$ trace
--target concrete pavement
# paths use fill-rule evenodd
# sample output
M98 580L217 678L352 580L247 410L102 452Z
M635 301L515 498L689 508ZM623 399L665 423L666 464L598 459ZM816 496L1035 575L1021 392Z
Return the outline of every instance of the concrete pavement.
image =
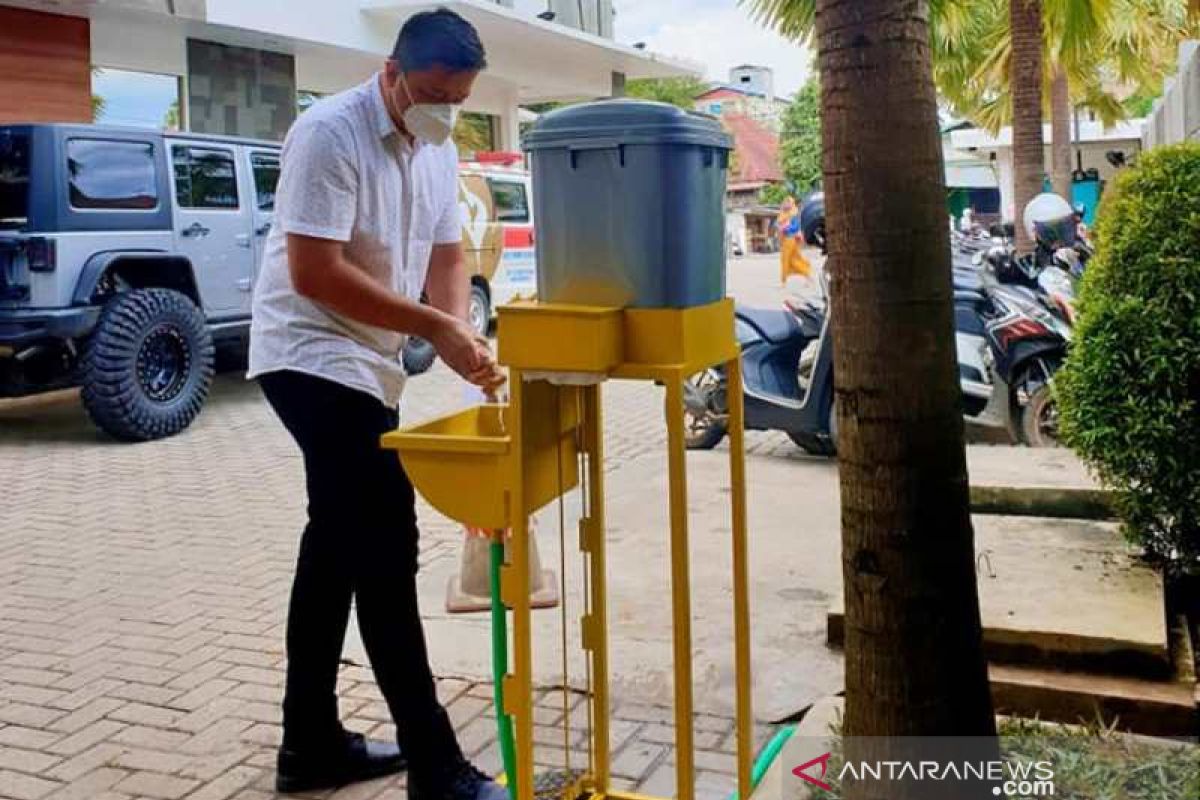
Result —
M300 456L253 386L230 374L219 379L207 408L193 428L174 439L134 446L111 443L94 430L69 392L44 401L0 404L0 473L6 477L0 528L0 799L270 798L282 676L284 611L303 508ZM660 390L646 384L616 383L605 390L611 531L617 773L624 788L669 795L672 762L666 632L665 474ZM825 608L837 585L835 465L805 456L781 434L749 434L752 505L757 709L764 722L827 693L840 684L840 658L823 648ZM690 456L699 735L701 798L724 797L732 786L727 523L724 453ZM422 591L440 688L468 748L488 768L498 765L490 713L485 619L447 619L441 611L446 579L456 569L460 531L422 506ZM343 714L354 729L388 736L387 713L353 640L340 687ZM461 384L440 366L411 384L403 414L410 422L467 403ZM779 300L774 259L732 261L730 286L763 305ZM338 792L343 798L397 798L401 779ZM552 686L561 678L553 650L539 647L539 677ZM558 569L554 509L543 525L544 558ZM540 722L554 726L562 701L554 694L541 699ZM557 638L557 610L537 617L541 635ZM569 626L581 607L568 597ZM553 743L559 735L547 726L542 736Z

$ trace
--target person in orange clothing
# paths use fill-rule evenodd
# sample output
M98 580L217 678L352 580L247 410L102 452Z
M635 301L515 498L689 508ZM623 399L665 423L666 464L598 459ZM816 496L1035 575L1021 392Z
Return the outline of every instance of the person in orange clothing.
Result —
M811 265L803 254L804 238L801 229L800 211L795 199L789 196L782 205L777 220L778 234L780 239L781 283L786 283L789 277L796 275L808 280L812 273Z

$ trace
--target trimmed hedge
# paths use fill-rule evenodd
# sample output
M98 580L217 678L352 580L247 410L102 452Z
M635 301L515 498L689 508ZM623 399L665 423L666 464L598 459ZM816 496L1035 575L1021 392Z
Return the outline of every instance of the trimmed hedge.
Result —
M1055 378L1063 438L1114 492L1127 535L1153 559L1169 569L1194 572L1200 567L1200 143L1191 143L1144 152L1137 165L1121 174L1102 200L1096 234L1099 248L1083 280L1076 334L1067 363Z

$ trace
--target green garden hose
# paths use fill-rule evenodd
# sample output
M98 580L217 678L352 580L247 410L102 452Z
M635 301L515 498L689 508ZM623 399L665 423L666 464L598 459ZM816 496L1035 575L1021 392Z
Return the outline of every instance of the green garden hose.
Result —
M779 730L760 754L753 766L751 776L751 791L757 789L769 769L781 753L784 747L796 731L796 725L791 725ZM739 794L736 790L730 796L730 800L739 800Z
M504 538L500 535L490 543L490 577L492 628L492 644L494 692L499 741L510 797L517 797L514 735L512 717L505 712L503 683L508 671L508 645L507 612L501 600L500 576L505 554Z
M517 797L514 735L512 717L504 712L504 697L503 682L508 670L508 645L507 612L501 600L500 587L500 576L505 554L505 547L501 537L490 543L490 575L494 693L500 748L511 797ZM761 753L753 766L751 778L751 790L757 789L768 770L781 753L785 745L795 732L796 726L792 725L781 729L771 740ZM741 800L736 791L730 796L730 800Z

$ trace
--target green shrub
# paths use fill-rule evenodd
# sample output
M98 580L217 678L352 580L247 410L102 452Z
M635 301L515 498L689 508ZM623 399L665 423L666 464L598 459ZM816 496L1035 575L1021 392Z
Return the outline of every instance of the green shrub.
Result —
M1097 229L1098 251L1085 276L1080 299L1080 318L1070 356L1055 381L1064 438L1115 493L1128 536L1153 559L1170 568L1194 571L1200 566L1200 298L1200 144L1192 143L1148 151L1110 187L1101 206Z

